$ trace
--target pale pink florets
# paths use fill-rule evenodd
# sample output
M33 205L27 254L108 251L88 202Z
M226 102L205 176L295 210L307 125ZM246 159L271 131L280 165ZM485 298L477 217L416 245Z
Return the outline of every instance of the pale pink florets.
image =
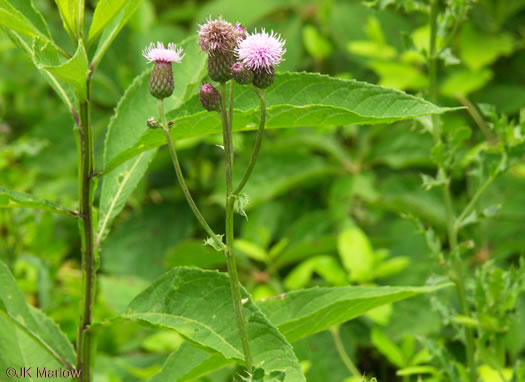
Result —
M236 54L240 61L242 61L246 68L253 71L258 71L263 70L270 72L274 67L283 61L283 56L286 51L284 48L285 41L281 39L280 35L275 34L273 31L269 34L264 29L259 33L249 34L245 39L241 41L235 51Z
M154 43L152 43L143 50L142 54L148 61L148 63L154 62L179 63L181 62L184 56L182 48L177 49L175 43L168 43L168 49L164 48L164 44L158 41L156 47Z

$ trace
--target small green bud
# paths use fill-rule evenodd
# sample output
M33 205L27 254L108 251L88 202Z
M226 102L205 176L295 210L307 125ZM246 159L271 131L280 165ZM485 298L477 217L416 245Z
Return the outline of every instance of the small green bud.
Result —
M147 126L152 129L156 129L161 127L161 123L154 117L152 117L147 120Z
M217 82L224 83L231 79L231 68L234 62L234 56L232 52L227 52L223 53L217 52L208 56L208 73L211 79Z

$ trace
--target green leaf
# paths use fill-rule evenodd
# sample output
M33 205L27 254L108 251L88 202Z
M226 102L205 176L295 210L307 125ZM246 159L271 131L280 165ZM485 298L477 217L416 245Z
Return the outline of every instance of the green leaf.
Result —
M36 42L33 48L36 63L39 68L48 72L52 75L61 80L72 85L74 87L76 95L81 102L87 98L87 80L89 73L87 54L81 39L78 42L78 47L74 56L66 62L58 65L54 62L52 62L48 56L44 56L41 52L44 47L37 43Z
M331 43L324 37L323 37L315 27L311 25L306 25L303 30L303 42L306 49L309 54L317 59L321 60L327 58L332 54L333 49Z
M467 23L462 29L461 38L461 57L467 66L473 71L477 71L494 62L498 57L511 54L514 48L512 35L508 33L502 32L495 34L484 34L477 30L472 25Z
M448 76L441 86L441 92L445 95L450 97L465 96L485 86L491 79L493 75L492 70L485 68L478 71L462 70L455 71Z
M72 365L74 364L76 356L71 344L55 323L38 310L28 305L25 300L23 293L18 289L16 281L5 264L0 261L0 285L2 285L2 293L0 297L0 324L2 328L0 332L0 367L3 371L8 367L30 366L32 365L52 369L65 368L64 363L57 360L60 359Z
M0 186L0 208L13 208L17 207L38 209L45 210L64 215L74 215L73 212L58 206L51 201L39 199L29 194L10 190Z
M316 333L355 318L378 306L392 303L424 293L430 293L452 284L427 287L356 287L352 286L327 288L314 288L290 292L281 296L282 298L257 302L258 306L271 322L276 326L289 342L293 342L299 339Z
M73 40L76 41L81 37L84 17L84 0L55 0L59 10L65 29Z
M130 7L130 3L134 3L130 8L136 8L143 0L136 0L129 2L126 0L100 0L97 5L94 12L93 18L88 35L87 45L90 46L94 39L96 39L104 29L119 13L124 7Z
M438 107L424 100L399 91L352 80L345 80L312 73L287 73L276 76L274 84L266 91L267 109L266 128L275 128L311 126L327 127L351 124L366 124L387 123L429 114L440 113L454 109ZM174 140L217 133L221 131L219 114L204 111L197 95L181 107L169 113L169 119L173 119L175 126L171 131ZM235 112L233 130L253 130L257 128L259 118L258 99L251 89L238 85L235 90ZM104 172L107 173L125 161L146 151L164 144L165 140L164 134L156 129L147 132L133 145L107 161ZM140 118L147 119L147 115Z
M338 238L338 251L344 266L350 273L350 279L357 281L369 281L372 277L374 261L374 253L367 237L359 228L354 226L348 228L341 233Z
M226 359L244 360L242 348L234 313L228 275L219 272L188 268L175 268L160 278L130 303L127 313L122 317L175 330L193 343L208 349L218 352ZM243 306L251 349L255 365L263 367L267 373L274 371L283 371L287 374L285 381L301 381L305 380L292 348L277 329L271 324L250 299ZM243 298L249 298L248 292L242 287Z
M108 24L104 26L102 35L92 60L92 65L95 66L100 62L103 56L120 31L126 24L144 0L129 0L124 2L124 4L121 8L120 12L113 16L112 20ZM91 29L90 30L90 37L87 46L89 47L92 42L92 40L96 38L91 36ZM116 0L120 4L123 0ZM104 17L104 14L99 17ZM93 22L91 28L93 28Z
M148 69L134 80L121 99L109 124L105 140L104 163L106 164L119 153L137 141L142 134L148 130L146 123L147 119L152 116L157 116L157 99L152 96L149 91L149 75L152 69ZM101 243L108 232L113 220L123 208L130 195L144 175L156 151L144 152L126 163L121 162L117 170L105 176L103 180L99 209L99 220L97 238L97 246ZM187 99L189 94L193 93L202 77L207 57L201 53L195 38L191 38L180 44L186 54L183 61L174 68L176 74L174 78L175 88L173 95L165 100L166 107L175 107Z
M219 353L210 353L190 343L186 342L181 345L179 349L171 354L166 360L162 367L162 370L149 379L148 382L155 382L176 381L180 382L194 380L198 377L205 376L211 372L222 368L234 362L225 358Z
M392 341L381 331L374 327L371 334L371 339L374 346L393 364L399 368L406 366L403 355L400 348Z
M16 0L11 2L7 0L0 0L0 26L2 26L30 37L39 37L48 42L53 42L46 23L43 17L35 8L32 0Z

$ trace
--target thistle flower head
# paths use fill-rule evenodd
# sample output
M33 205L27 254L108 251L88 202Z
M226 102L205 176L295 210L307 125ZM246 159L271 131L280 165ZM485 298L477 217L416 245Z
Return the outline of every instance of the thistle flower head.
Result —
M177 49L175 44L169 42L167 50L162 42L157 42L156 47L153 42L142 51L142 55L148 60L148 63L154 62L158 62L173 63L173 62L180 63L185 55L182 52L182 48Z
M240 61L242 61L246 68L253 71L259 71L263 70L269 72L284 59L282 57L286 51L284 48L285 41L281 39L280 35L274 33L273 31L269 34L264 29L258 34L256 30L254 34L249 34L246 38L240 42L235 52Z
M200 101L202 105L206 110L211 111L221 111L221 97L218 91L213 85L209 84L203 84L200 90Z
M227 53L233 51L237 45L238 36L232 24L220 18L215 20L208 19L206 24L200 25L200 28L198 32L199 38L199 46L204 52L210 55Z
M238 39L242 39L246 38L248 34L246 29L240 23L236 23L234 27L233 26L234 31L237 36Z

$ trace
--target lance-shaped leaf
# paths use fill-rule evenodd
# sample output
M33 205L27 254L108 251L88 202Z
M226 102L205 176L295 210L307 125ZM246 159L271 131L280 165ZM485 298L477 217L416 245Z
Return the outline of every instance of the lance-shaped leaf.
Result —
M0 208L13 208L17 207L38 209L45 210L64 215L74 215L73 212L64 208L60 207L52 202L47 200L43 200L26 193L10 190L0 186Z
M274 325L278 327L288 341L293 342L299 339L316 333L357 317L378 306L392 303L421 294L432 292L452 284L443 285L424 287L361 287L351 286L335 288L314 288L290 292L277 298L262 301L257 304Z
M5 264L0 261L0 285L2 285L2 293L0 297L0 325L2 329L0 333L0 369L5 370L9 367L33 366L46 367L50 369L55 369L69 367L75 363L75 353L71 344L55 323L38 310L27 305L23 293L18 289L16 281Z
M175 330L190 341L206 349L220 353L225 359L244 360L243 352L233 307L229 279L225 273L188 268L175 268L160 278L132 301L123 317L129 319ZM286 374L285 381L304 381L305 379L292 348L279 331L274 327L249 298L247 291L242 288L242 296L247 300L243 306L251 350L255 365L263 367L266 372L282 371Z
M84 16L84 0L55 0L59 10L64 26L64 27L73 40L76 41L81 37L82 28Z
M367 124L388 123L429 114L442 113L452 109L439 107L420 98L395 90L357 81L340 79L312 73L286 73L277 76L273 85L266 90L267 111L266 128L286 128L308 126L326 127L353 124ZM194 97L181 107L169 113L169 118L174 120L175 126L171 131L173 139L179 139L217 133L221 131L219 114L203 111L198 98ZM256 129L258 125L258 99L249 87L235 86L235 111L233 128L235 131ZM109 171L130 158L165 143L162 131L148 131L131 147L120 153L107 164L105 171Z
M46 41L50 42L52 41L51 36L46 23L42 16L34 7L32 0L16 0L12 1L4 0L0 0L0 25L30 37L38 36Z
M371 309L425 293L432 292L448 285L442 285L434 287L351 287L317 288L301 290L257 302L258 306L286 338L289 342L293 342L303 337L308 336L355 318L364 314ZM152 377L148 382L158 382L168 380L187 381L207 374L228 365L231 361L219 355L210 353L185 343L182 347L168 357L160 372Z
M74 87L76 95L81 102L87 98L87 80L89 73L87 53L81 39L79 40L77 49L75 55L67 61L57 66L53 61L49 60L49 56L41 54L42 49L46 49L38 44L34 44L33 50L35 59L39 68L48 72L52 75L61 80L72 85Z
M122 9L126 7L129 9L136 8L143 0L134 0L130 1L126 0L100 0L96 6L89 32L87 45L89 46L99 35L114 18L118 16Z
M149 117L158 116L157 101L149 92L149 80L151 68L136 78L127 90L117 106L115 115L111 119L106 136L104 155L104 163L113 158L120 152L134 143L148 129L146 122ZM103 180L99 209L99 221L97 239L99 245L107 233L115 216L121 211L132 192L145 173L156 151L151 151L143 153L122 165L115 171L105 176ZM195 38L190 38L180 45L184 50L185 56L181 64L174 64L174 77L175 85L174 94L165 100L166 106L172 108L182 103L196 88L203 75L203 71L206 62L205 55L201 54Z

